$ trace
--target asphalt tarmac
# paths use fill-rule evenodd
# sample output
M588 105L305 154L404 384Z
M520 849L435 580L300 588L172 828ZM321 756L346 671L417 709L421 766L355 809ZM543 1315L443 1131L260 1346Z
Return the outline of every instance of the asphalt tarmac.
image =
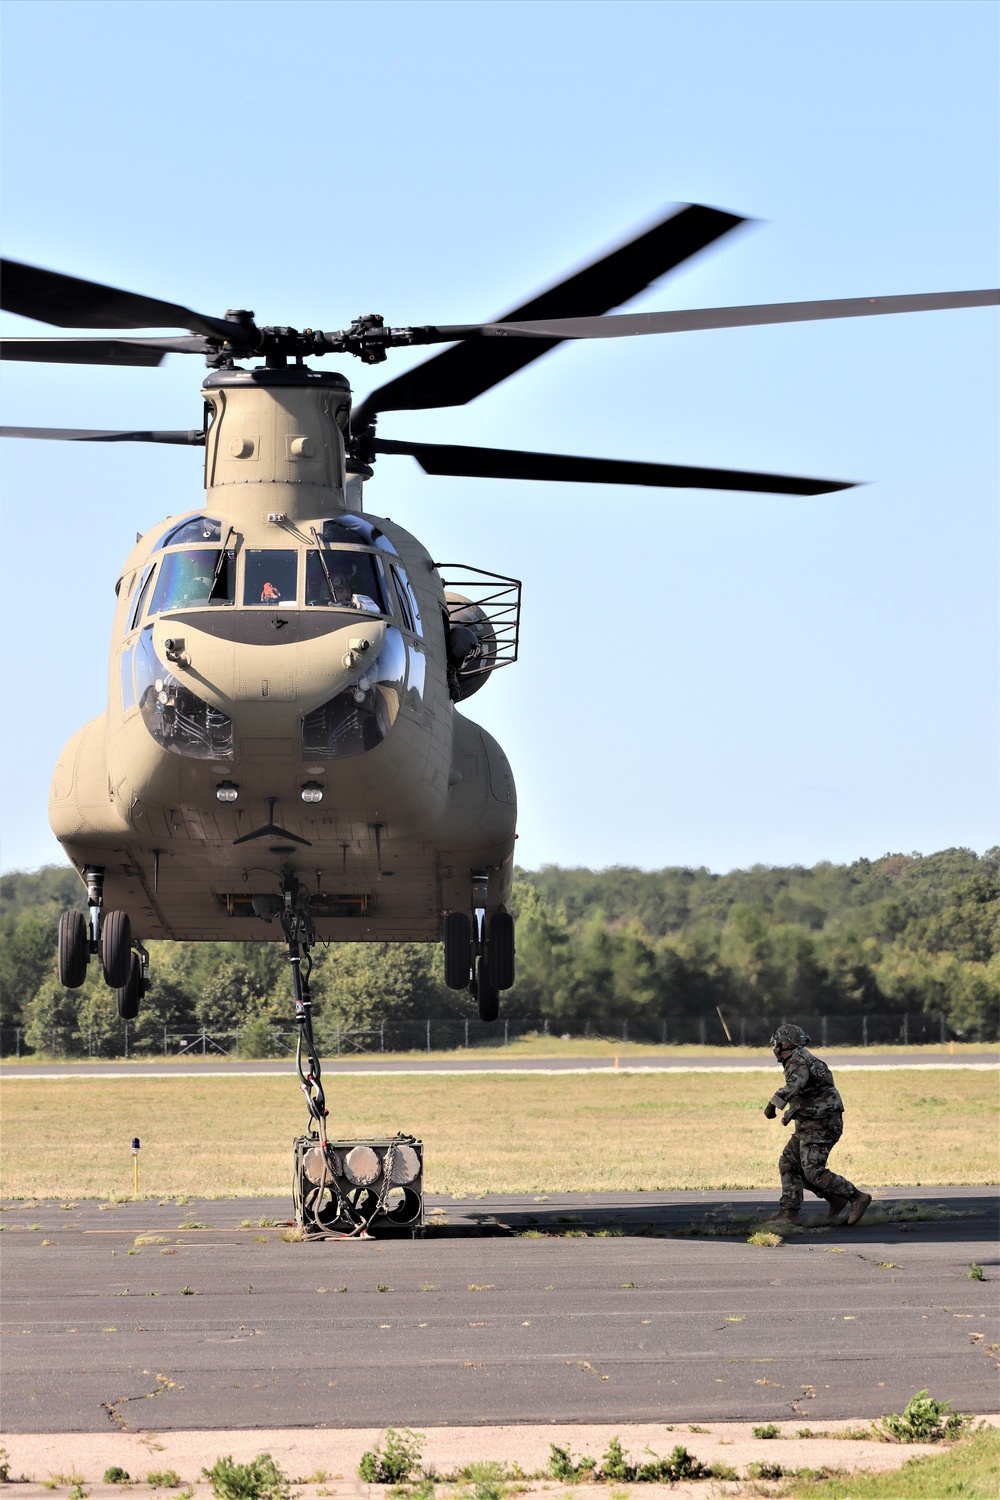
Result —
M862 1225L791 1235L776 1248L748 1244L753 1220L774 1209L777 1193L670 1193L430 1199L434 1224L427 1238L289 1243L278 1224L290 1216L289 1199L148 1203L10 1204L3 1211L4 1432L417 1426L501 1423L734 1420L823 1422L899 1411L918 1389L977 1413L997 1410L998 1196L993 1188L885 1189ZM729 1237L693 1232L707 1225L737 1230ZM914 1219L904 1201L933 1216ZM987 1279L968 1279L972 1262Z
M505 1055L505 1049L499 1048L493 1054L464 1059L460 1054L429 1056L383 1057L377 1053L321 1059L324 1075L373 1076L400 1073L431 1074L501 1072L539 1075L613 1070L616 1066L613 1056L516 1058ZM231 1059L210 1053L192 1060L93 1061L19 1063L0 1067L0 1080L24 1077L148 1076L294 1074L294 1059L253 1061ZM824 1061L837 1070L904 1068L923 1070L930 1068L987 1069L1000 1067L1000 1052L958 1054L940 1053L871 1052L856 1050L845 1053L823 1051ZM621 1054L620 1070L688 1072L744 1071L777 1072L777 1066L765 1051L759 1058L707 1054L703 1056Z

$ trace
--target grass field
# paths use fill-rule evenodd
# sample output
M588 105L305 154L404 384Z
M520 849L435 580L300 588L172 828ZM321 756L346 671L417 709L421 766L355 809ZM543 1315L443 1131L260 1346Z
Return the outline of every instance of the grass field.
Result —
M734 1045L668 1044L625 1041L602 1037L566 1037L533 1032L511 1038L506 1048L501 1041L486 1046L363 1054L373 1064L395 1060L450 1061L496 1060L501 1057L510 1064L522 1059L555 1058L565 1061L574 1058L611 1058L617 1055L624 1061L643 1058L671 1058L693 1064L734 1059L759 1066L777 1067L769 1048ZM971 1062L985 1054L997 1055L1000 1044L995 1041L857 1046L831 1046L814 1050L860 1062L876 1062L884 1055L911 1057L914 1063L932 1063L945 1056L963 1056ZM209 1052L203 1057L198 1051L165 1057L154 1052L115 1061L117 1066L154 1063L168 1067L181 1063L216 1067L238 1061ZM4 1070L49 1064L56 1060L61 1069L87 1065L89 1058L53 1058L45 1052L3 1059ZM323 1056L323 1065L336 1059ZM350 1054L356 1062L363 1055Z
M444 1193L773 1188L785 1130L761 1114L770 1090L766 1078L752 1074L633 1074L610 1071L599 1074L537 1077L496 1074L329 1079L330 1135L347 1139L404 1130L424 1139L427 1191ZM141 1137L142 1195L253 1196L289 1192L292 1138L305 1131L305 1106L292 1078L273 1075L206 1077L180 1075L172 1078L16 1079L5 1084L0 1101L0 1190L5 1198L96 1197L132 1192L132 1136ZM996 1182L996 1072L897 1070L877 1074L843 1073L839 1080L846 1107L844 1139L834 1151L831 1165L863 1186L976 1184Z

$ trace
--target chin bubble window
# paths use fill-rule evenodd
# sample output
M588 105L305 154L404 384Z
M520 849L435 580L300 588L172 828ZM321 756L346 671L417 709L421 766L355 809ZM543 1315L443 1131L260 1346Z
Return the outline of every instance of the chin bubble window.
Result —
M400 711L406 675L406 648L401 633L393 627L387 627L382 650L377 661L364 668L352 686L343 691L302 719L302 747L304 755L322 760L357 756L377 747L389 733Z
M243 602L245 606L261 605L286 609L297 605L297 575L298 553L294 550L263 550L249 549L245 555Z
M142 718L151 736L163 749L195 759L231 759L233 754L232 720L202 699L174 675L169 666L160 659L153 644L153 629L150 625L142 631L134 651L135 688Z

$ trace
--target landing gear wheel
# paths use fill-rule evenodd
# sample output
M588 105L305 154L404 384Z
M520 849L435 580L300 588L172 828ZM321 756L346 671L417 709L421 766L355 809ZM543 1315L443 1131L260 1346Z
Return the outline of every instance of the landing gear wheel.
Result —
M476 991L477 995L480 1020L484 1022L496 1022L499 1012L499 994L496 988L491 982L486 971L486 963L484 958L480 958L477 965Z
M491 984L497 991L511 988L514 982L514 920L510 913L498 910L489 918L486 954L488 976Z
M454 990L465 989L469 986L471 961L471 922L468 913L460 912L449 912L445 917L444 940L445 985Z
M104 913L101 930L100 945L101 957L106 983L114 989L126 987L130 981L132 956L132 943L130 919L127 913L119 911L109 911Z
M137 954L132 953L128 979L125 985L115 988L116 1004L119 1017L126 1021L135 1019L138 1015L142 990L142 966Z
M64 911L60 915L58 931L58 969L60 982L65 988L74 989L81 987L85 981L89 958L89 936L86 919L81 911L73 909Z

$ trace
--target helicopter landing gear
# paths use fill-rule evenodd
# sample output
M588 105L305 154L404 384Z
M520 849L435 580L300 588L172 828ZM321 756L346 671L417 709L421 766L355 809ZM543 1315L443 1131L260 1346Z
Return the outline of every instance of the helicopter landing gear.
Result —
M115 987L116 1006L119 1017L124 1020L133 1020L137 1017L143 990L143 964L138 954L133 951L130 955L130 966L127 980L124 985Z
M510 989L514 982L514 919L510 913L502 910L493 913L489 918L485 951L485 960L490 984L497 990Z
M58 969L60 982L65 988L78 989L85 981L90 955L90 941L86 919L80 910L72 909L61 912L58 930Z
M133 956L130 918L126 912L111 911L104 913L100 931L100 954L106 982L111 987L116 989L127 986L130 976Z
M445 916L444 954L445 983L450 989L457 990L468 988L470 980L472 932L470 916L464 912L450 912Z
M476 965L476 976L470 985L470 990L477 998L480 1021L495 1022L499 1014L499 993L489 977L487 956L483 955L478 958Z

